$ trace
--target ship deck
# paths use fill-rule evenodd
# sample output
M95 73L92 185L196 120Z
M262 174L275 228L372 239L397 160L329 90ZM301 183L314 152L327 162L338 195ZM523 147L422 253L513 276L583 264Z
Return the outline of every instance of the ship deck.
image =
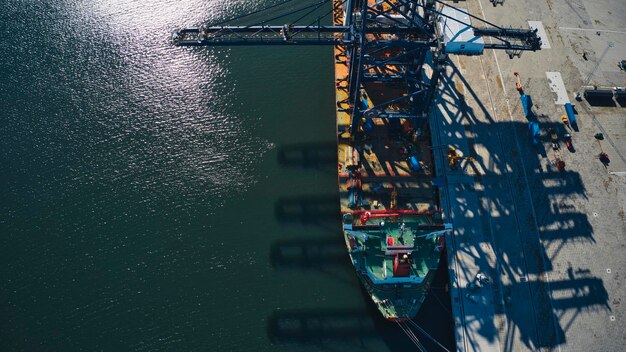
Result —
M356 137L350 135L351 116L347 111L348 88L345 79L348 75L347 59L341 47L335 47L335 65L337 116L337 147L340 205L342 214L353 213L355 221L365 210L373 213L391 211L405 211L407 216L387 226L379 225L384 219L371 219L368 225L376 228L371 231L358 229L367 236L351 236L351 240L356 240L356 248L365 248L364 252L352 251L351 256L356 270L367 290L383 315L391 319L414 316L424 300L431 280L441 258L437 239L424 237L435 229L442 230L442 224L433 226L433 221L442 219L434 214L439 210L438 192L433 183L435 176L430 130L424 128L416 139L412 132L412 127L405 119L387 120L374 117L367 133ZM390 100L405 94L397 85L380 82L371 82L363 86L367 104L372 109L377 99ZM413 253L407 278L394 276L394 264L395 252ZM343 21L341 12L336 6L334 15L334 23L339 24ZM397 233L399 226L406 226L412 234L403 236ZM396 243L393 250L385 245L391 237ZM384 8L389 3L381 3ZM372 5L377 1L369 0ZM411 157L415 158L411 166ZM335 6L342 2L336 1Z
M390 209L391 197L394 188L397 192L398 208L403 209L424 210L435 209L437 201L437 195L436 190L432 183L434 176L431 171L434 166L431 156L431 151L429 143L423 143L418 152L423 169L416 172L411 171L406 158L401 157L401 146L393 138L389 137L387 126L379 125L381 137L368 143L352 143L344 138L338 141L338 148L339 168L344 171L350 164L350 158L353 153L359 153L362 167L360 173L364 208L378 210ZM348 174L340 173L339 180L341 207L342 213L353 211L349 206L348 187Z
M397 209L432 210L438 207L438 194L432 184L434 173L430 131L426 131L415 144L406 139L398 136L402 134L401 125L393 126L383 119L373 118L373 127L365 141L355 141L350 139L350 113L341 110L348 104L337 103L337 112L339 187L342 214L355 210L350 205L348 188L349 182L348 168L354 164L354 158L357 153L361 166L360 173L362 193L362 209L384 210L390 208L393 189L397 194ZM349 96L343 79L348 76L348 66L342 48L335 47L334 52L335 56L336 102L345 102ZM411 169L408 159L408 154L417 156L422 169L415 171ZM336 25L342 22L342 13L336 7L334 21ZM376 95L376 85L364 90L370 97ZM369 0L373 5L376 0ZM370 99L369 106L374 106Z
M512 60L503 52L487 52L481 57L452 57L433 121L435 138L442 144L453 145L476 159L458 171L450 171L441 161L445 155L436 156L438 173L447 182L441 193L442 206L455 230L447 239L451 298L458 351L623 351L626 338L624 330L626 287L624 280L626 237L624 210L626 203L626 126L623 107L594 105L586 101L576 102L573 95L584 85L626 86L626 73L617 69L617 61L626 58L626 7L623 1L613 0L596 1L580 0L573 6L565 0L516 2L508 1L494 8L485 0L468 0L465 4L471 13L504 26L523 27L533 20L543 21L549 46L536 53L524 53L521 58ZM532 96L542 131L541 146L534 148L528 136L527 120L523 115L513 72L520 73L525 92ZM550 128L572 135L575 152L570 152L561 144L560 156L566 165L564 171L558 171L554 163L557 156L545 131ZM563 97L576 105L579 132L566 129L559 118L564 114ZM548 72L559 72L566 92L552 92ZM602 151L609 153L612 161L605 168L596 157ZM480 272L490 280L481 286L469 286ZM604 141L595 140L594 133L604 132Z

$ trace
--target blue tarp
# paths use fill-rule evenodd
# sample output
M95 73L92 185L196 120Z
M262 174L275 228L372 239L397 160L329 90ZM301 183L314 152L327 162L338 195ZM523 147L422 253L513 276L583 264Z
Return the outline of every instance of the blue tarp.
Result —
M576 118L573 107L571 103L566 103L565 106L566 113L570 124L575 131L578 131L578 128Z
M415 156L411 156L410 159L410 164L411 170L415 172L419 170L421 168L421 164L419 162L418 158Z

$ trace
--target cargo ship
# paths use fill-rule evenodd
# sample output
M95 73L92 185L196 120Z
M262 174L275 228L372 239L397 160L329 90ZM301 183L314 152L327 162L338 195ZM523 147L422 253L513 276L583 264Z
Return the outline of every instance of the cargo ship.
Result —
M342 230L348 252L359 279L374 303L385 318L399 323L412 318L417 314L426 297L445 248L445 235L452 227L444 222L439 200L438 186L445 184L445 175L436 175L436 169L458 168L463 160L472 160L458 154L454 146L433 145L431 123L440 78L446 67L448 55L481 55L485 49L504 49L511 59L524 51L536 51L542 47L536 29L501 28L440 0L325 0L310 3L303 0L283 0L258 10L209 25L178 30L172 37L174 44L180 46L235 46L268 45L274 46L327 45L333 47L335 79L339 199L342 217ZM447 147L447 160L439 160L436 168L433 150ZM263 16L289 21L281 25L268 24ZM471 19L487 26L481 28L471 25ZM329 12L323 7L330 2L332 6ZM482 37L492 38L487 44ZM246 25L230 25L235 21Z
M372 108L385 102L399 100L397 104L390 104L385 110L403 112L412 101L399 99L411 93L410 81L374 79L363 82L357 95L365 114L353 129L347 78L350 71L350 54L345 46L334 46L337 109L336 113L340 202L342 215L342 230L350 258L360 281L382 315L389 320L404 320L412 318L417 314L429 291L429 287L441 259L444 246L444 234L449 228L442 220L437 189L433 182L436 177L429 123L426 119L418 126L413 118L379 118L374 114L368 115ZM333 21L336 26L346 25L346 4L336 0ZM390 47L375 54L382 58L397 57L402 49ZM391 61L387 71L405 71L407 67L395 67ZM390 16L400 16L388 10ZM373 41L375 34L368 34ZM417 72L423 67L414 67Z

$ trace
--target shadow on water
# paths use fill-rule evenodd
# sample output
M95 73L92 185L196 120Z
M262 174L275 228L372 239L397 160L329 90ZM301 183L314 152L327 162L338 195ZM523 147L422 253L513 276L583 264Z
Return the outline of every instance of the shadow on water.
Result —
M312 268L312 267L330 265L349 265L348 257L342 234L339 233L329 237L308 239L292 239L276 241L272 244L270 252L270 262L272 266L276 268L285 267Z
M329 195L311 195L280 197L275 201L275 216L281 223L322 226L330 235L314 238L302 236L274 241L270 247L270 263L275 270L290 270L305 273L315 271L352 287L358 284L361 296L354 297L354 301L362 301L365 307L353 309L307 309L275 310L267 319L267 334L273 344L296 349L300 346L312 346L321 350L374 350L405 351L413 346L411 341L397 325L384 319L356 278L355 270L350 260L342 234L338 231L341 225L339 198L337 194ZM418 316L414 320L422 328L450 350L454 350L454 342L449 295L446 289L448 281L447 263L444 258L434 279L433 286ZM280 165L285 167L326 168L333 173L337 173L336 147L334 143L310 143L279 147L278 158ZM414 332L429 351L436 351L438 347L414 328Z
M329 173L336 173L337 167L337 147L335 142L328 143L300 143L281 146L278 149L278 161L280 165L292 167L312 168Z
M447 143L468 149L474 160L464 165L464 170L450 171L447 176L464 177L472 181L449 185L457 194L451 205L453 217L476 218L475 222L455 227L455 241L465 243L461 251L490 277L505 277L512 283L500 287L493 285L494 297L484 297L494 303L495 313L504 319L482 314L466 315L466 329L470 335L479 334L493 342L499 338L503 350L515 349L515 340L521 340L530 350L555 348L566 342L566 333L578 315L589 310L610 310L608 294L601 279L589 275L589 269L581 268L566 281L529 280L527 275L542 276L554 270L552 263L564 247L573 244L594 245L593 228L586 214L576 210L576 199L587 199L587 191L579 173L567 168L561 171L556 167L557 153L553 149L548 131L553 128L560 136L568 132L562 124L537 117L542 132L539 146L532 146L527 124L500 116L496 119L456 66L451 64L452 72L444 77L442 93L438 103L440 128ZM463 267L463 261L459 270L466 282L474 281ZM480 245L480 236L492 246L493 252ZM521 104L514 102L513 114L521 114ZM477 154L475 149L489 150L489 158ZM560 141L560 153L568 153L564 144ZM478 304L463 300L463 305ZM462 304L457 297L452 304ZM468 177L465 172L471 172L475 177ZM487 260L495 255L498 260ZM463 93L458 89L464 86Z
M322 349L336 349L338 342L347 349L370 350L373 342L381 342L390 351L406 351L411 349L413 343L395 323L385 320L372 302L366 291L361 287L362 299L367 302L364 309L322 309L276 310L268 317L267 332L272 343L284 345L311 345L318 346ZM454 350L454 341L450 303L447 288L448 279L446 263L443 259L435 276L432 288L414 322L420 326L429 336L412 329L427 351L441 350L431 338L444 346L449 350ZM324 259L328 257L324 253L318 259L315 254L318 250L305 249L308 253L305 259L289 260L279 259L280 266L292 265L299 269L304 261L308 270L313 266L330 264ZM311 241L313 248L332 246L327 241ZM341 266L346 265L353 269L348 260L341 260L337 257L334 265ZM290 243L285 247L297 246L301 251L308 246L307 241L298 244ZM348 258L343 240L339 245L344 254L344 258ZM284 245L279 243L277 247L282 249Z
M341 232L329 237L288 239L275 241L271 246L270 253L270 262L273 268L277 270L291 270L316 271L324 274L348 285L353 286L358 284L355 277L354 272L347 253L345 244Z
M280 222L287 223L293 222L298 223L323 226L326 225L338 225L341 218L339 201L337 195L326 195L304 196L281 197L275 202L274 209L275 216Z

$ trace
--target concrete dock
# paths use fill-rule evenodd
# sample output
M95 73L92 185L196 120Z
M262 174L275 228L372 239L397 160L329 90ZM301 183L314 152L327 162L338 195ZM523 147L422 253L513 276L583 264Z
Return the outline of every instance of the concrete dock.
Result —
M441 203L455 230L447 239L451 295L458 351L626 351L626 308L620 303L625 302L626 248L626 106L599 106L573 99L583 85L626 86L626 73L618 68L617 61L626 59L626 2L619 0L553 0L509 1L495 7L487 0L469 0L461 4L473 14L503 26L519 27L541 26L546 38L543 49L511 60L505 52L489 52L477 57L450 57L451 63L443 80L442 93L432 118L438 164L438 174L444 177L447 185L441 193ZM519 72L525 93L532 96L536 115L542 131L540 146L534 146L529 138L528 121L523 114L513 72ZM445 155L448 144L475 159L464 162L459 169L449 170ZM578 131L566 128L561 120L567 100L576 106ZM548 129L554 129L561 138L560 150L553 150ZM561 141L565 133L571 133L574 149L570 152ZM597 157L603 151L609 155L610 163L604 166ZM557 170L557 159L565 162L564 171ZM602 141L593 137L599 132L605 137ZM476 285L479 273L486 278Z

